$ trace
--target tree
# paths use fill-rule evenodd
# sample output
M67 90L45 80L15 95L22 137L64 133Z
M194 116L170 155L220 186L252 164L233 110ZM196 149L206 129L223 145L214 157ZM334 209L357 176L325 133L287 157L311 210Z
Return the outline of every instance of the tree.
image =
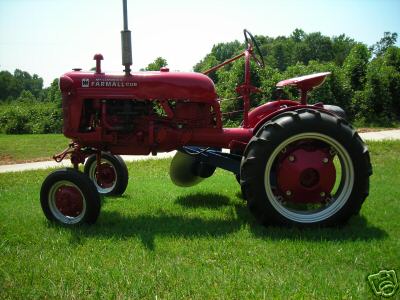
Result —
M210 53L205 56L205 58L195 65L193 68L194 71L197 72L201 73L219 64L219 62L215 56L214 54ZM218 82L218 78L215 71L208 74L208 76L216 83Z
M43 86L43 79L35 74L32 77L28 72L16 69L13 74L7 71L0 71L0 100L13 99L17 99L23 90L29 91L37 98L41 93Z
M293 32L291 36L291 38L293 41L299 43L297 42L301 42L303 41L306 34L305 33L302 29L296 28Z
M38 97L43 87L43 79L38 76L39 75L35 74L34 73L32 77L28 72L17 69L14 72L14 77L21 92L24 90L30 91L35 97Z
M219 63L221 63L226 60L231 58L236 54L241 51L244 47L239 41L235 40L236 41L225 43L220 43L216 45L214 45L211 51L211 52L215 57Z
M205 56L202 60L193 67L194 72L203 72L231 58L243 50L244 47L245 46L236 40L235 41L226 43L219 43L213 46L210 53ZM211 72L208 76L216 83L217 83L219 79L215 72ZM228 65L224 68L228 70L231 68L231 65Z
M392 46L386 50L386 51L384 55L384 60L386 65L395 67L398 73L399 71L400 73L400 48Z
M41 101L56 103L60 108L61 106L61 93L58 84L59 82L57 78L53 80L50 86L42 90L41 97Z
M367 123L389 124L391 122L400 119L400 73L395 66L387 64L392 61L387 57L393 55L392 51L396 49L385 53L381 56L376 58L369 63L367 68L366 81L364 90L356 93L353 101L354 105L359 112L357 117ZM400 51L398 47L397 51Z
M17 99L18 102L32 102L36 101L36 97L29 91L27 90L23 90L20 95Z
M161 57L157 57L154 62L151 63L143 70L148 71L159 71L160 69L161 68L167 66L167 60Z
M269 54L272 56L272 60L273 61L269 60L271 66L276 68L282 71L286 70L288 66L292 65L293 51L293 47L295 42L289 38L283 37L278 37L272 42L271 46L272 46Z
M217 75L219 79L219 83L216 86L218 94L222 100L221 105L223 112L228 112L242 110L243 108L243 100L238 97L241 96L236 93L235 88L240 85L243 84L245 75L244 68L244 60L242 59L234 62L230 70L221 69L217 71ZM252 60L251 62L251 83L255 86L261 86L260 74L260 70ZM250 104L252 108L259 105L261 101L262 95L258 94L251 94Z
M363 90L364 86L368 63L371 55L367 47L363 44L359 43L354 46L351 50L350 53L345 60L343 66L345 74L349 81L351 86L354 91Z
M398 35L397 33L385 32L384 31L384 36L376 43L372 46L371 45L370 49L373 53L376 56L380 56L384 54L389 47L395 45Z
M334 55L333 50L332 42L330 38L326 36L324 36L319 32L315 32L306 35L304 39L305 46L305 53L303 53L303 62L308 63L310 60L325 61L325 62L333 60Z
M20 90L13 75L10 72L6 71L1 71L0 74L0 100L4 100L12 98L15 98L19 96Z
M349 54L354 45L356 45L356 42L352 39L343 34L332 38L332 44L334 56L334 60L337 65L342 66L346 58Z

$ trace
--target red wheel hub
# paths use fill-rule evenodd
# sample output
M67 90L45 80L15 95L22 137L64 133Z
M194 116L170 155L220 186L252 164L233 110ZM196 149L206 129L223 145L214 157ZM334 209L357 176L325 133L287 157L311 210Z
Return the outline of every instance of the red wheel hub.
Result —
M333 162L333 158L329 153L329 149L324 149L313 147L300 147L291 151L282 158L278 164L277 175L277 182L280 193L286 201L301 203L317 203L324 202L330 195L335 183L336 177L336 170Z
M80 215L83 210L83 197L80 191L76 187L63 185L56 190L55 197L55 203L57 208L63 215L71 217L76 217Z
M108 163L101 163L96 169L96 178L98 185L102 187L103 188L109 188L113 186L115 182L116 178L116 173L114 168Z

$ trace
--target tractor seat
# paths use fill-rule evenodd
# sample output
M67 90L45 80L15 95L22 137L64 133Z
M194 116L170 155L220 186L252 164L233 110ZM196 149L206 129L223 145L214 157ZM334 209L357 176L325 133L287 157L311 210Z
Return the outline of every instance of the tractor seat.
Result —
M304 76L288 79L281 81L275 86L279 87L283 87L288 85L296 87L302 91L306 92L311 90L316 87L320 86L324 81L326 77L326 76L330 74L330 72L323 72L325 73L320 73L312 74Z

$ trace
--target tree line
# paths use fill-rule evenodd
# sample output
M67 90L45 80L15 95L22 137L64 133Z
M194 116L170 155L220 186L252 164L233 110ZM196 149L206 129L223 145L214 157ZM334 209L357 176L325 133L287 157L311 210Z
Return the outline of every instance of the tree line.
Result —
M364 125L380 125L387 126L400 121L400 49L396 47L397 33L385 32L381 39L369 47L343 34L335 37L324 36L319 32L308 33L296 28L290 36L279 36L274 38L260 35L256 36L267 67L262 69L252 62L252 84L261 88L262 93L252 95L251 100L252 107L280 98L299 98L298 91L290 87L279 92L274 86L280 80L312 73L329 71L331 74L323 85L310 94L309 103L321 102L338 105L345 109L351 121ZM61 97L56 78L48 88L43 88L43 79L37 75L16 69L13 74L7 71L0 71L0 132L11 133L41 133L60 132L62 124ZM242 110L242 104L235 91L235 87L244 81L244 61L240 60L208 75L214 82L219 96L222 100L221 107L223 112ZM236 40L231 42L215 44L206 56L192 68L197 72L202 72L242 52L246 45ZM158 70L167 64L166 59L159 57L142 70ZM224 119L226 125L239 125L241 114Z
M367 126L372 125L389 126L400 121L400 49L395 46L397 39L397 33L385 32L383 37L373 45L369 47L343 34L336 37L327 37L318 32L306 34L302 29L296 29L289 37L281 36L274 38L266 36L256 36L267 67L261 69L253 62L251 76L253 85L261 87L262 93L251 95L251 106L255 107L268 101L280 98L294 99L299 97L298 90L287 86L283 91L278 91L275 86L277 82L290 78L320 72L331 72L324 84L310 93L309 103L322 102L341 106L347 113L351 121ZM224 112L240 110L243 102L231 99L237 98L235 87L244 81L244 61L240 60L209 75L215 83L217 91L222 100L221 107ZM238 41L215 44L210 52L194 67L195 71L202 72L223 61L243 51L246 46ZM240 114L236 117L231 118L227 122L237 126L241 118Z

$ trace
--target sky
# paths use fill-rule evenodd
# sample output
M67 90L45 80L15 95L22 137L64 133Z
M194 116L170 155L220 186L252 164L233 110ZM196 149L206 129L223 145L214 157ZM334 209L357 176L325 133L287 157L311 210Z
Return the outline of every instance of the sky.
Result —
M370 45L380 40L385 31L400 33L400 0L240 0L140 0L128 0L128 25L132 32L133 70L143 68L160 56L166 59L171 70L188 71L208 53L214 44L243 39L243 28L247 29L255 35L280 36L289 36L297 27L308 33L318 31L327 36L337 36L343 33L357 41ZM122 11L122 0L0 0L0 69L12 72L17 68L42 77L46 87L56 78L74 68L79 67L87 70L94 66L93 56L96 52L104 55L102 70L108 72L122 72L121 57L120 32L123 26Z

